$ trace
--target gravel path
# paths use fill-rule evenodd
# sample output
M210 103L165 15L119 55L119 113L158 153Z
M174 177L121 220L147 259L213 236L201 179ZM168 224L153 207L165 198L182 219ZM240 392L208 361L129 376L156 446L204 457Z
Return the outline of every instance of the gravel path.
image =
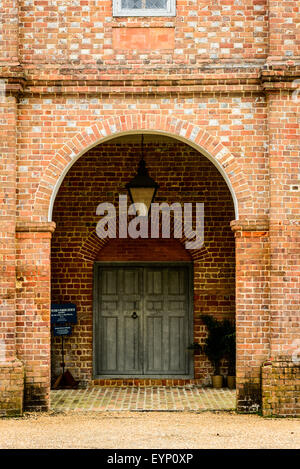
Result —
M300 419L264 419L256 415L239 415L232 412L205 412L201 413L183 412L124 412L71 412L55 414L27 414L24 418L0 419L0 449L10 449L33 448L37 449L60 448L119 449L125 448L132 449L194 449L209 448L274 449L278 448L295 449L300 449Z

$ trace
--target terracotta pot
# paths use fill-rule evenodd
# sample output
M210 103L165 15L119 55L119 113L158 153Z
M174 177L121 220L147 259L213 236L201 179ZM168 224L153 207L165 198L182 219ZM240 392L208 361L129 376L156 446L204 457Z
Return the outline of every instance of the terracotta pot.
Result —
M214 375L213 377L212 375L212 380L213 388L220 389L218 388L222 388L223 382L223 376L221 375Z
M227 376L227 385L229 389L235 389L236 385L236 377L234 376Z

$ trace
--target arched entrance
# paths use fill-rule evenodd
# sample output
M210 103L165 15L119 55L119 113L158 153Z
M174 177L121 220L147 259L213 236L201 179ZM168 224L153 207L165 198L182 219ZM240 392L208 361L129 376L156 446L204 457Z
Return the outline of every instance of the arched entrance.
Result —
M244 174L238 161L218 140L196 125L170 117L165 117L141 114L121 116L117 118L111 118L87 128L66 143L52 158L42 176L34 198L32 221L23 222L17 226L19 251L31 257L32 242L39 250L39 259L43 256L43 271L39 266L39 260L30 264L30 274L38 289L39 303L32 305L32 310L36 310L39 320L38 328L42 336L35 334L36 347L35 357L39 364L36 368L28 360L32 359L25 349L19 349L19 356L23 360L28 371L27 376L34 376L29 382L25 382L25 408L37 408L35 401L41 402L40 408L46 409L49 404L48 358L50 354L50 297L49 293L50 279L50 266L49 261L51 233L55 230L55 223L51 221L53 203L64 177L76 161L89 150L120 135L141 133L160 134L180 141L192 148L206 161L210 160L221 175L225 183L231 206L234 207L232 218L239 218L230 224L235 233L237 258L236 263L237 280L236 285L236 317L238 340L237 345L237 385L239 410L257 409L260 404L260 366L267 353L252 345L252 337L260 338L265 336L269 326L269 317L265 312L268 297L264 293L264 275L268 252L268 226L266 218L254 216L253 199L247 178ZM89 233L76 255L90 261L95 258L97 245L94 234ZM210 261L214 256L209 246L204 246L204 250L197 253L197 258ZM257 293L262 299L253 310L249 289ZM29 267L20 260L19 277ZM85 357L82 358L82 367L89 376L91 371L85 368ZM194 312L196 302L201 303L202 298L194 295ZM215 308L215 298L211 298L210 308ZM85 342L92 341L83 333L82 337ZM199 317L198 332L203 334ZM251 268L246 267L251 255ZM245 336L245 327L250 330ZM87 329L92 329L92 325L86 325ZM88 358L92 364L92 354ZM201 284L201 275L197 278ZM39 347L42 339L43 348ZM20 307L20 315L24 314ZM255 318L259 318L259 325ZM205 311L209 312L208 305Z
M100 240L94 232L97 221L96 210L99 203L109 201L117 205L119 193L124 193L124 186L135 173L140 156L140 135L132 133L110 139L91 148L73 163L57 191L53 208L53 219L57 225L52 241L52 302L74 302L78 308L78 323L71 338L66 339L66 362L74 377L83 384L96 383L114 384L116 380L142 380L145 385L152 380L159 384L168 380L168 384L190 383L209 385L212 366L205 356L189 352L188 347L194 342L203 343L206 332L201 320L201 314L211 314L218 319L235 317L234 238L229 222L235 217L235 209L231 193L223 177L213 164L191 146L175 138L148 132L145 136L145 156L150 173L160 185L156 200L160 203L204 203L205 219L205 243L200 249L184 249L185 239L126 239ZM59 373L60 341L54 338L52 350L53 378ZM132 319L132 313L138 309L137 319Z

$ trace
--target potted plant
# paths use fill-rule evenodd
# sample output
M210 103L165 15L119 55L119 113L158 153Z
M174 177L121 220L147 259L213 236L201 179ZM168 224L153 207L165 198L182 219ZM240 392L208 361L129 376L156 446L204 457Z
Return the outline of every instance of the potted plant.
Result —
M235 323L228 321L228 325L227 332L225 335L224 339L225 351L225 355L228 361L228 368L227 385L229 389L235 389L235 379L236 357L236 340Z
M219 321L208 315L203 315L201 319L207 327L208 331L208 336L205 344L203 349L205 353L213 365L214 369L214 373L212 377L213 388L221 388L223 384L223 377L220 373L220 368L221 360L225 355L224 332L225 326L224 321Z

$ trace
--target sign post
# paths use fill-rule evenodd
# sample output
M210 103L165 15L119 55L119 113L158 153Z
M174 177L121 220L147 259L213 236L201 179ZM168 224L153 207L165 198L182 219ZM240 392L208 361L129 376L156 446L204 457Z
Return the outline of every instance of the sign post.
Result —
M68 323L77 324L77 316L76 305L71 303L59 304L54 304L54 302L51 306L51 323L53 326L53 332L54 336L60 336L62 348L61 347L62 359L61 365L62 369L62 372L53 385L53 389L57 389L59 388L66 389L77 388L78 383L73 377L69 370L65 371L64 350L64 337L72 335L72 326L66 324Z

